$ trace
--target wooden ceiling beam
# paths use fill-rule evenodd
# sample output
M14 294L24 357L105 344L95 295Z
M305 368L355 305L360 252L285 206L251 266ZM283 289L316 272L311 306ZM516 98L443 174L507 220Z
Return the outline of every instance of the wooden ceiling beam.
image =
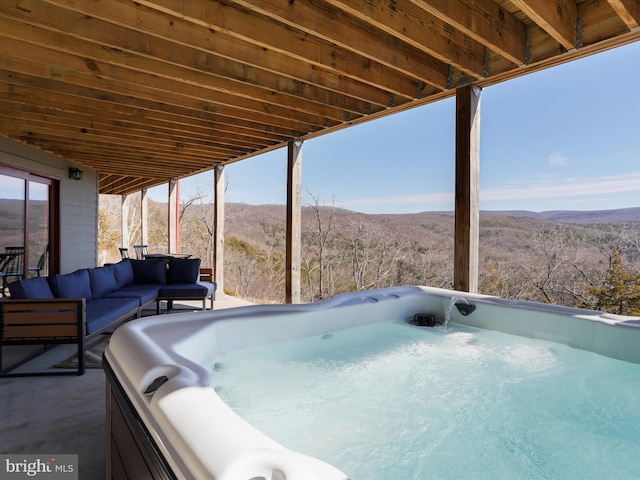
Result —
M269 17L258 14L253 7L250 22L247 18L247 10L219 2L185 2L178 0L138 0L146 6L209 28L263 48L265 53L273 51L308 62L311 67L328 68L340 75L346 75L391 92L415 96L417 81L422 78L425 82L438 88L446 88L446 69L434 59L425 59L425 64L406 58L406 52L401 54L374 36L361 31L350 31L349 43L353 40L359 48L346 47L343 42L333 43L325 38L335 38L325 30L326 37L304 30L308 23L325 24L321 29L344 29L343 18L328 16L326 4L311 8L304 2L290 3L274 2L269 6ZM302 22L298 24L288 24L282 7L290 5L297 10L304 9L305 17L298 17ZM371 53L371 57L361 53L362 48ZM408 74L410 64L417 69ZM407 92L404 86L408 80L410 87Z
M381 105L389 105L389 92L407 99L415 98L416 86L415 80L364 58L337 51L325 42L312 41L308 36L299 35L296 42L291 42L290 31L281 31L278 38L285 38L278 45L272 47L262 42L247 41L247 37L237 36L224 27L225 16L214 9L223 7L216 2L178 2L168 7L162 2L139 2L135 4L126 0L115 0L111 2L87 2L83 0L41 0L128 28L132 28L144 34L197 48L208 54L220 55L231 59L240 65L265 69L279 74L290 73L291 77L307 83L339 92L341 87L349 87L343 93L349 92L352 96ZM249 35L261 32L262 24L243 25L243 30ZM190 8L196 15L207 13L202 19L178 12ZM155 43L150 38L148 44ZM268 31L273 31L270 24Z
M131 128L121 127L114 125L91 121L91 119L80 119L76 117L66 117L56 116L47 111L35 109L13 108L9 102L0 114L0 118L10 119L13 124L12 128L36 131L40 128L46 128L49 132L53 130L73 136L80 136L84 138L98 138L110 142L114 145L125 145L129 144L133 147L145 147L152 148L163 147L170 150L176 148L186 151L201 152L206 155L208 153L224 156L236 156L247 150L236 146L220 145L212 139L200 142L195 142L173 135L164 135L159 132L145 132L141 135Z
M356 2L341 0L328 0L328 3L373 26L440 60L446 64L450 64L472 77L481 78L485 76L485 46L467 37L458 31L452 30L448 24L408 1L397 1L392 3L382 2L370 2L363 0Z
M72 72L83 78L91 75L94 84L98 78L100 83L115 82L131 85L134 77L143 82L146 90L151 93L151 99L168 101L179 96L186 96L199 100L227 106L235 105L241 109L274 114L283 118L297 117L313 125L326 125L327 121L340 122L348 116L344 110L321 104L312 104L304 99L253 87L245 84L217 79L213 81L208 75L160 63L148 58L137 57L121 52L111 52L92 44L53 32L45 32L36 27L8 29L10 21L0 15L0 31L7 48L19 42L29 42L27 52L23 44L21 54L43 63L46 57L50 65L66 70L68 75ZM183 81L183 86L179 93L171 90L177 80ZM352 112L357 116L365 112ZM360 107L366 112L364 102Z
M175 156L151 156L132 150L127 151L117 148L112 149L97 145L91 145L86 149L78 151L75 145L68 145L59 137L51 135L38 138L38 144L40 149L68 159L78 164L97 171L103 174L108 173L116 175L162 178L179 178L211 169L223 160L213 157L205 161L204 159L196 163L185 157ZM36 139L32 137L20 136L13 136L14 139L30 145Z
M156 179L160 183L166 182L172 179L184 178L184 170L175 169L165 170L155 167L153 162L145 162L145 171L143 175L137 172L132 172L128 174L121 172L126 172L131 162L143 162L144 160L136 157L124 156L118 156L117 153L109 153L104 159L109 161L109 165L100 166L96 169L100 176L107 175L113 175L117 177ZM84 162L93 165L95 160L91 157L79 156L72 161L82 166ZM216 164L212 162L206 169L208 170L215 168ZM196 166L193 171L200 171ZM156 166L159 161L155 161ZM205 170L204 166L201 170ZM141 186L138 190L142 190Z
M165 122L156 122L134 116L124 117L109 111L101 110L84 105L61 105L59 100L53 101L43 101L35 105L14 92L8 93L4 91L8 86L0 81L0 101L5 103L7 112L40 114L49 116L52 122L65 122L79 127L90 128L97 126L106 130L143 136L154 136L158 135L178 141L200 145L228 144L229 147L244 150L264 144L253 138L228 132L222 132L214 128L209 128L204 131ZM273 140L281 140L274 137Z
M17 119L4 115L0 115L0 124L7 135L27 139L45 139L54 138L61 141L65 146L74 145L87 151L99 153L105 153L110 150L121 150L135 153L144 152L150 157L174 158L178 155L195 160L198 165L201 161L206 163L212 158L225 158L235 154L211 147L207 149L199 149L165 141L158 141L156 145L151 144L151 138L145 141L137 139L120 142L114 136L102 135L91 132L81 132L77 128L58 124L52 125L40 120L31 120L29 124L24 124Z
M26 46L20 42L9 38L3 38L4 49L0 51L0 68L57 82L94 90L97 99L105 92L188 108L213 112L221 112L230 117L296 130L295 125L299 123L302 131L318 129L330 122L320 117L291 111L287 109L236 98L237 104L230 97L211 91L203 91L198 87L184 84L179 92L172 91L175 87L175 83L149 75L129 72L111 65L93 62L86 62L81 58L32 45ZM51 91L55 93L56 87L51 85Z
M567 50L572 50L576 48L577 40L578 8L575 0L538 0L534 1L526 0L512 0L513 4L519 8L541 28L559 43Z
M282 139L293 137L302 125L296 125L295 130L273 126L227 116L222 112L211 112L190 108L174 106L164 103L129 97L108 92L96 91L89 88L79 87L61 82L52 82L46 79L21 74L0 69L0 85L8 85L6 90L8 94L17 95L22 92L24 97L40 103L51 102L65 108L73 109L75 105L91 105L98 110L111 111L137 121L155 120L169 123L176 128L215 130L219 132L227 131L256 139L262 144L282 141Z
M103 175L101 173L99 181L99 187L100 191L106 194L112 194L125 195L139 192L143 189L155 187L168 182L168 179L160 178L147 178L131 176L125 176Z
M190 48L174 44L168 45L164 52L170 52L170 56L181 61L168 61L164 58L137 53L141 48L125 50L120 48L134 42L130 39L135 32L121 30L120 35L129 34L118 42L106 46L83 38L32 24L28 28L19 20L0 14L0 30L7 37L78 56L91 60L175 81L182 81L192 85L308 113L319 113L334 120L343 121L346 111L356 114L363 114L372 108L367 102L317 88L313 89L307 84L289 79L284 79L271 73L253 69L238 69L236 63L210 55L205 55ZM58 20L64 25L76 25L78 13L63 11L64 15ZM101 25L94 25L100 32L106 29ZM153 44L163 41L155 38Z
M184 166L180 168L165 169L159 168L158 163L168 161L164 159L156 160L155 162L136 156L132 156L116 152L110 152L103 157L103 163L98 164L96 170L102 175L109 174L127 177L139 177L160 179L164 181L174 178L176 179L184 177ZM77 155L72 161L80 165L87 164L94 166L95 162L95 158L86 154ZM145 167L144 174L137 171L132 171L129 174L121 172L127 172L132 162L141 162ZM208 170L215 167L217 162L213 161L207 165L188 166L193 172ZM174 158L175 162L180 165L182 160L181 158ZM69 150L67 154L73 154L73 150ZM65 152L64 147L60 151Z
M497 53L516 65L524 65L526 52L526 28L523 23L493 0L476 0L472 2L460 0L409 0L426 12L458 30L480 44Z
M243 42L240 46L238 40L219 33L215 34L204 27L176 18L172 27L174 34L170 40L156 34L147 17L154 15L166 19L166 14L155 11L139 16L145 22L136 22L137 30L122 26L129 17L125 8L113 8L103 13L102 18L96 18L95 4L87 4L83 12L43 3L37 12L26 12L10 4L0 4L0 11L21 21L48 27L74 37L86 39L104 46L158 59L174 64L261 87L281 88L292 95L304 91L308 99L322 102L322 98L330 96L332 105L337 106L344 102L347 110L358 111L362 109L356 106L349 107L348 103L357 100L381 106L388 106L388 93L368 85L328 71L318 74L315 69L309 69L306 63L281 55L283 68L279 70L269 68L272 61L266 61L263 48ZM242 68L238 68L240 62L244 64ZM136 8L130 4L129 9Z
M131 141L129 145L112 142L110 138L97 135L88 134L72 136L61 127L52 127L48 128L44 125L35 123L27 130L21 125L11 124L11 119L0 115L0 126L10 137L22 139L31 143L40 142L44 145L49 141L56 141L61 145L65 145L69 151L71 146L75 146L79 151L94 152L95 161L99 163L99 157L108 155L112 152L118 151L127 152L128 156L138 158L137 151L145 152L146 157L152 158L151 162L159 160L180 159L183 167L189 165L196 167L210 163L212 159L224 159L234 155L216 152L214 148L205 153L199 152L177 145L166 148L146 146L144 142L135 142Z
M640 27L640 0L608 0L609 5L613 8L616 13L624 22L630 30L634 30Z
M99 188L102 193L105 189L109 189L117 186L122 183L122 176L118 175L108 174L99 174Z
M95 157L85 153L76 154L73 158L74 162L80 165L90 165L102 174L109 174L123 176L154 178L162 179L166 181L172 178L180 178L185 176L184 172L184 168L190 168L192 172L196 172L208 170L215 167L220 161L214 159L208 164L201 163L197 165L184 165L180 168L183 159L174 157L173 161L177 164L177 168L160 168L159 162L167 162L167 160L162 158L153 160L139 156L126 154L126 152L111 151L100 158L100 162L98 164ZM140 162L144 167L144 172L130 170L130 165L134 162ZM59 150L66 155L74 155L74 150L66 149L62 146ZM129 171L130 173L123 173Z
M273 20L280 22L290 29L298 29L310 36L321 39L343 49L368 58L408 76L413 76L420 80L441 90L448 89L448 65L423 51L404 43L395 41L389 33L377 29L373 30L365 23L354 17L350 18L343 11L324 2L313 0L301 2L269 2L265 0L233 0L243 8L258 13L257 18L270 18L264 23L272 25L268 34L283 37L277 30L283 28ZM234 8L225 8L224 13L229 29L238 30L236 23L241 18ZM261 39L267 45L273 42L273 37L267 37L265 32ZM232 25L228 18L234 13L238 18ZM175 9L175 0L161 0L165 5L173 3Z

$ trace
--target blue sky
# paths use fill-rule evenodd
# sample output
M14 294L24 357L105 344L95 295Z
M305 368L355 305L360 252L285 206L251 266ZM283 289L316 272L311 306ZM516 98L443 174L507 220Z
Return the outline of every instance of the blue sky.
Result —
M636 87L640 74L640 42L486 88L481 93L480 208L484 210L591 210L640 206L640 95ZM324 203L368 213L401 213L453 210L455 129L455 101L451 98L307 141L303 146L303 187L306 203L311 203L311 195ZM283 204L286 200L286 148L226 166L227 184L226 201L254 204ZM182 198L186 198L196 191L208 192L213 186L212 172L181 181Z

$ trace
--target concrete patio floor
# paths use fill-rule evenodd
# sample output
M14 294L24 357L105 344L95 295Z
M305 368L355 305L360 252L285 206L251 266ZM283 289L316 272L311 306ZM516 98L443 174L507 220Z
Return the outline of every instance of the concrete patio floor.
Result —
M106 474L105 455L106 448L105 375L102 369L87 369L84 375L45 376L0 378L0 454L77 454L79 462L79 479L84 480L104 479ZM65 359L75 352L73 345L59 345L33 360L38 368L42 365L52 365ZM214 309L232 308L252 304L243 300L228 296L215 302ZM191 308L187 301L179 306ZM201 302L194 302L196 309Z

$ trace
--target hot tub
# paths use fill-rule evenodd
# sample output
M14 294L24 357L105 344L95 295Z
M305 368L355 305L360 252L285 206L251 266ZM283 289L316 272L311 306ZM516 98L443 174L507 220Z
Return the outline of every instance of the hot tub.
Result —
M584 310L415 286L346 294L315 304L250 306L224 310L156 316L133 321L121 327L114 333L104 356L104 368L107 375L108 478L136 478L150 474L155 478L276 480L343 479L350 475L322 460L295 451L295 445L283 446L245 421L223 401L212 386L212 366L221 357L240 350L315 336L325 337L344 330L399 318L415 325L451 323L557 343L627 362L640 363L640 319Z

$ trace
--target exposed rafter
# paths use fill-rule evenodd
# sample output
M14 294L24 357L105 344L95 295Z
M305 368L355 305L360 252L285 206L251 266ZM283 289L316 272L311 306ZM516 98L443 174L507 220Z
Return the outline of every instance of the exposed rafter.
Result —
M632 30L640 28L640 2L637 0L607 0L616 13L624 22L628 28Z
M521 9L523 13L535 22L540 27L561 45L568 50L575 48L577 43L577 27L578 21L577 6L574 0L541 1L537 2L532 2L528 0L513 0L514 5Z
M101 193L126 194L285 146L293 139L303 140L454 95L457 86L468 83L486 86L640 39L639 0L395 0L389 3L370 0L227 0L211 1L154 0L23 0L0 3L0 135L15 139L98 171Z

